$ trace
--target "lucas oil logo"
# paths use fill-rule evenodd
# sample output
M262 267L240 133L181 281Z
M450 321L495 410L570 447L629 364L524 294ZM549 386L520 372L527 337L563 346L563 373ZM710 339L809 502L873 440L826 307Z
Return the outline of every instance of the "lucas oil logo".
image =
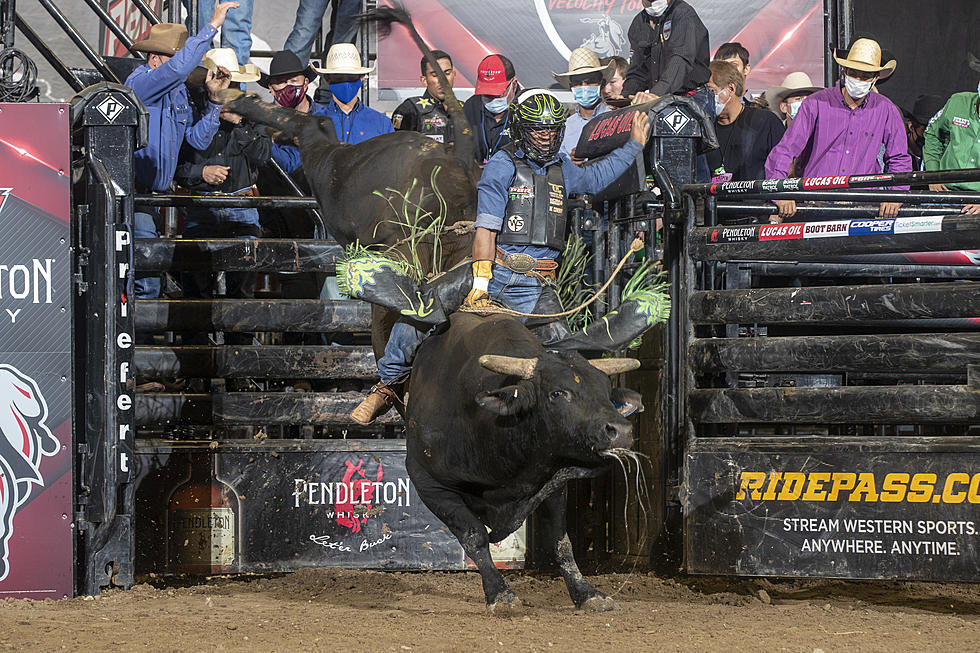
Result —
M61 445L44 422L48 416L47 405L35 381L11 365L0 364L0 581L6 578L10 570L8 560L8 545L13 532L13 520L17 510L27 502L34 485L45 485L40 470L42 457L57 455Z

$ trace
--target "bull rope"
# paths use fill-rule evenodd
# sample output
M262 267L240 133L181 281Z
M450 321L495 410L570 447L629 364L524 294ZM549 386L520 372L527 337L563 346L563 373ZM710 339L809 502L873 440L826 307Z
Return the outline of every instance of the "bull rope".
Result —
M498 305L490 305L482 307L461 306L458 310L464 312L473 313L485 316L493 314L500 314L518 317L553 319L571 315L587 307L596 301L608 288L630 258L645 247L644 242L637 238L632 241L628 250L602 287L597 290L592 297L575 307L560 313L546 314L523 313Z

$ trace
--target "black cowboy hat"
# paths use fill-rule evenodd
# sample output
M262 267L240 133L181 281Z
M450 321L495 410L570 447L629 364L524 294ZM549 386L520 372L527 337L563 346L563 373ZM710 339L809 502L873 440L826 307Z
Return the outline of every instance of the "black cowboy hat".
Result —
M299 74L305 75L308 80L311 81L317 78L317 74L311 65L308 64L304 67L298 56L292 52L287 50L275 52L272 58L270 65L270 69L268 74L263 74L257 83L262 87L269 88L271 78L284 77L290 77Z
M903 109L906 118L912 120L921 125L928 125L932 118L938 114L944 107L947 99L939 95L921 94L915 101L911 109Z

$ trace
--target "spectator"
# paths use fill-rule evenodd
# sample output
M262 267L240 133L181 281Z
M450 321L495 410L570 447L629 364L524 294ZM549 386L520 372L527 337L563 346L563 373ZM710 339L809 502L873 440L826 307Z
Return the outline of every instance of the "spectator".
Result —
M338 43L354 43L359 26L356 16L361 10L361 0L300 0L294 25L285 43L284 48L291 51L302 61L310 60L312 47L318 33L322 27L323 20L328 4L332 3L332 7L329 26L330 30L325 39L325 47L329 48Z
M644 9L634 18L627 35L633 52L622 92L637 104L670 94L699 94L699 101L706 110L711 110L711 100L704 86L710 77L708 33L693 7L683 0L643 0Z
M499 54L493 54L484 58L479 65L474 95L464 103L464 113L477 135L477 156L481 165L486 165L490 157L503 146L510 142L508 107L517 95L518 85L513 65L507 57Z
M635 17L628 31L632 54L622 92L635 104L650 101L669 94L690 96L704 109L710 119L714 118L714 98L705 86L710 77L708 32L693 7L683 0L643 0L644 9ZM711 178L707 156L698 155L696 165L696 182L707 182Z
M364 75L370 72L375 67L362 67L360 54L355 46L349 43L338 43L331 46L327 54L324 68L313 68L326 78L332 97L331 101L325 105L325 115L332 119L339 142L347 144L357 144L377 136L394 131L391 120L383 114L362 104L358 96L360 92Z
M568 65L568 73L553 73L556 80L565 87L571 89L577 108L576 112L566 119L564 136L559 151L570 156L576 164L584 161L574 158L573 152L586 123L596 115L609 111L608 107L603 103L600 91L602 84L611 77L614 68L611 63L605 65L601 64L597 54L588 48L577 48L571 52Z
M809 76L804 72L794 72L787 75L780 86L768 88L765 95L774 114L783 120L783 124L788 127L795 118L804 99L822 88L813 85Z
M976 93L972 91L957 93L951 96L939 113L932 118L924 132L923 159L926 170L942 170L980 167L980 96L980 85ZM980 181L948 184L930 184L929 188L933 191L980 191ZM980 214L980 204L970 204L963 207L962 214Z
M771 112L744 104L740 99L744 90L744 80L736 66L725 61L716 60L710 64L711 76L707 87L716 94L716 129L724 170L731 175L734 181L765 179L765 163L770 151L782 138L785 128Z
M186 144L182 149L175 177L176 184L198 195L257 195L254 185L258 175L258 168L271 157L270 139L240 116L221 108L219 129L206 150L198 150ZM184 209L184 238L254 238L261 235L257 210L253 208L219 208L192 206ZM258 69L251 65L238 66L235 52L229 48L209 51L202 64L209 70L231 67L231 82L244 83L258 81ZM210 298L214 296L214 277L210 271L194 271L181 274L185 298ZM252 298L255 272L227 271L225 275L227 298ZM225 338L225 344L251 344L251 334L228 334ZM200 91L191 93L197 103L203 105L208 101ZM206 344L206 339L199 337L195 344ZM195 339L192 335L187 343Z
M253 0L238 0L240 6L235 11L230 13L221 29L220 48L230 48L234 50L238 64L243 65L249 63L252 42L251 33L253 9ZM198 0L197 7L197 26L199 31L214 13L215 0ZM190 4L189 0L184 0L184 5L189 8Z
M318 77L312 66L302 64L301 60L290 50L283 50L275 53L270 63L269 75L262 75L258 83L272 92L274 100L278 105L313 115L326 115L327 111L324 105L314 102L308 94L309 84ZM299 150L295 145L282 145L275 143L272 147L272 156L287 173L294 173L301 165Z
M221 2L217 6L210 22L196 35L189 38L186 26L162 22L152 27L147 38L134 44L131 50L148 54L147 62L133 71L124 84L131 88L147 109L149 116L149 133L146 147L134 152L135 185L137 192L168 191L173 181L181 146L185 141L198 150L207 148L218 129L220 103L216 98L219 91L228 88L230 81L229 70L207 71L205 82L210 101L203 113L194 114L190 106L185 82L201 61L218 29L224 22L228 11L239 6L239 2ZM134 238L156 238L159 234L157 223L159 212L155 207L136 206L134 210ZM160 278L152 275L137 275L135 282L136 297L148 299L158 297L160 292Z
M722 61L730 63L736 68L743 78L743 87L747 88L746 84L748 75L751 70L751 66L749 65L750 55L747 49L738 42L730 42L721 45L716 52L712 61Z
M602 91L604 100L608 103L609 100L625 100L622 94L625 77L629 64L627 60L622 57L616 56L600 59L600 62L604 65L613 64L613 74L603 85Z
M420 63L421 73L420 81L424 84L426 89L422 95L409 98L396 108L392 116L392 123L396 130L417 131L439 142L447 144L454 143L454 130L451 117L445 104L445 91L441 85L438 74L428 63L427 59L423 56ZM456 75L450 55L440 50L435 50L432 54L448 80L450 87L454 86Z
M909 151L915 170L925 170L923 154L923 149L925 142L925 131L932 118L938 116L943 109L945 104L944 96L923 94L917 98L911 110L902 109L906 126Z
M815 92L804 101L782 140L771 152L766 163L767 178L786 178L795 157L800 157L800 172L807 177L883 173L878 154L884 149L884 167L887 172L895 173L912 171L902 117L893 102L870 90L878 79L889 76L897 66L894 59L882 65L880 45L871 39L857 39L845 57L839 50L834 58L842 68L842 79L833 87ZM792 200L779 200L778 204L780 220L795 215L796 205ZM900 203L884 201L880 208L880 218L896 217Z

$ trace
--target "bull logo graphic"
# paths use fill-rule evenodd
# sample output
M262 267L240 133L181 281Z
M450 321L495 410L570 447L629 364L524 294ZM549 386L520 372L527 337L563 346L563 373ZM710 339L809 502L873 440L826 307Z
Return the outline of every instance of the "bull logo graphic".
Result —
M8 544L13 531L13 519L17 510L28 501L34 483L43 487L44 482L40 472L40 464L43 456L53 456L60 450L60 444L44 422L48 416L48 408L36 382L12 366L0 363L0 548L0 581L4 580L9 573L8 554Z
M368 475L363 463L363 459L359 459L356 467L349 460L345 461L346 470L343 479L342 484L349 489L344 501L337 500L335 506L337 523L350 529L351 533L359 533L369 517L368 513L375 499L375 483L381 483L383 476L383 468L379 461L376 474L373 480ZM355 513L355 506L359 508Z

